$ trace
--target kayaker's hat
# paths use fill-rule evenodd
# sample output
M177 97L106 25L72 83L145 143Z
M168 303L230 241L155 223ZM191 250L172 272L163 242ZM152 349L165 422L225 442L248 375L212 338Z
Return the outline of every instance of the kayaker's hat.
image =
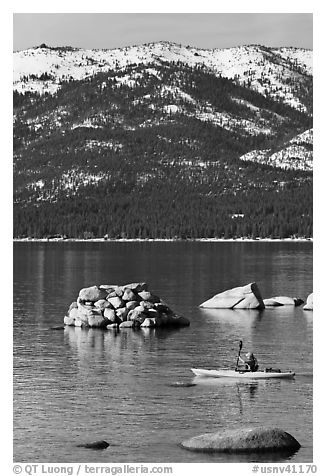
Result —
M253 357L253 353L252 352L248 352L246 355L247 358L252 358Z

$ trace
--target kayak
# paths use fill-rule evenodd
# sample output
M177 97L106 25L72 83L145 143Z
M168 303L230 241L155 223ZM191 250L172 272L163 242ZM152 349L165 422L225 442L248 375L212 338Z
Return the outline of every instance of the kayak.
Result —
M242 371L228 370L224 369L218 370L196 369L192 368L191 370L195 375L199 377L222 378L229 377L227 378L246 379L260 379L283 378L293 378L295 375L295 373L291 371L284 372L276 369L268 369L260 371L250 372L252 371Z

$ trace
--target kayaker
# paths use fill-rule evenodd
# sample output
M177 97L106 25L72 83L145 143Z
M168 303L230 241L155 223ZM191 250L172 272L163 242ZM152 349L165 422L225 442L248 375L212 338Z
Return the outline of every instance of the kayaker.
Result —
M247 352L249 353L245 354L245 359L242 359L240 355L239 358L246 370L251 370L249 371L253 372L257 371L259 367L257 358L256 358L252 352Z

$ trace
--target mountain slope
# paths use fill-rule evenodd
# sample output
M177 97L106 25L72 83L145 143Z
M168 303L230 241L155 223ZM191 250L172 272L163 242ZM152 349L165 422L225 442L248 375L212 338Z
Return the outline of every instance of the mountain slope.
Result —
M308 132L312 126L311 94L312 84L309 67L309 55L293 49L273 50L256 46L227 50L199 50L166 43L161 43L119 50L88 52L68 48L60 49L39 48L19 53L14 86L14 148L15 236L43 236L56 233L77 236L139 237L143 238L257 236L312 236L312 181L311 168L312 142ZM282 81L282 88L276 89L276 71ZM296 160L289 160L295 147ZM250 76L243 74L252 67ZM37 87L40 94L30 92ZM26 94L19 94L24 85Z

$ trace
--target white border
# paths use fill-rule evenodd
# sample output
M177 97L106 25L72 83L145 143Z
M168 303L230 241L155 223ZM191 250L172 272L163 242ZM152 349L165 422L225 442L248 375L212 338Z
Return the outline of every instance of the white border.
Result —
M326 25L322 2L293 1L275 0L269 3L256 1L231 1L218 3L210 1L188 2L186 11L183 2L167 0L162 4L140 0L136 2L120 2L97 1L87 2L58 0L54 3L32 0L28 2L15 0L2 6L1 25L1 47L4 52L1 56L5 70L1 75L2 108L1 127L3 147L1 165L2 175L1 202L4 210L1 236L2 264L1 287L4 291L2 311L4 342L1 347L2 369L3 390L2 395L2 429L5 433L2 437L2 451L6 456L1 465L9 465L5 474L12 474L12 331L7 308L8 302L12 302L12 214L10 205L12 194L11 178L12 174L11 160L12 154L12 124L11 120L12 114L11 96L12 84L12 13L19 13L142 13L309 13L314 13L314 104L315 108L314 119L314 154L315 158L314 175L314 291L315 295L314 332L314 463L318 465L318 474L323 474L322 467L324 468L321 418L324 413L324 379L320 377L324 374L324 364L321 350L325 333L325 317L321 307L321 299L323 295L325 278L324 266L324 246L325 227L324 223L325 207L324 184L325 176L324 163L326 159L323 146L325 108L324 103L325 90L324 81L325 42L324 33ZM173 464L175 474L196 474L202 470L208 475L251 474L252 465L227 463L220 464L198 464L194 465L180 464Z

